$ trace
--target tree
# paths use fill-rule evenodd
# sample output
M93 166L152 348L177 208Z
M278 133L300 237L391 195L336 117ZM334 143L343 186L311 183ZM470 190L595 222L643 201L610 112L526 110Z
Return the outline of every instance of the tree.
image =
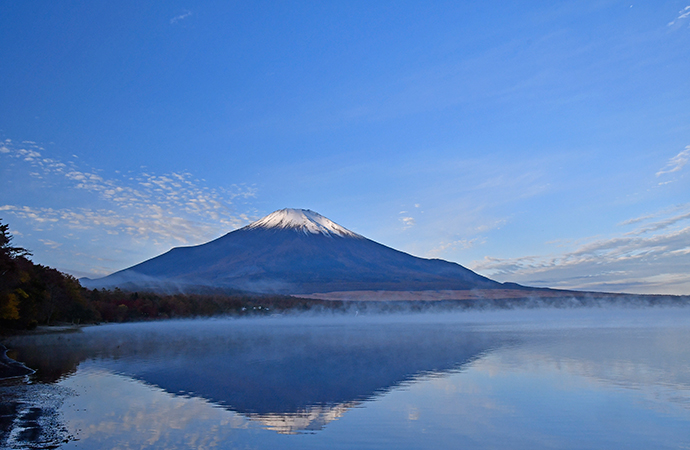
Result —
M89 302L85 295L86 291L73 276L61 272L53 268L35 264L26 257L31 253L24 248L12 246L12 239L8 225L0 223L0 326L12 329L23 329L32 328L40 324L50 324L55 321L79 323L99 321L100 316L93 303Z
M20 307L21 303L27 296L25 291L19 286L24 282L28 281L28 274L20 269L18 262L22 262L27 261L25 257L31 254L28 250L20 247L13 247L11 244L13 237L9 231L9 225L0 222L0 320L18 320L20 317Z
M30 256L32 254L27 250L20 247L12 247L11 244L13 237L9 232L9 225L0 222L0 258L3 262L13 260L18 257ZM0 273L0 275L4 275L4 273Z

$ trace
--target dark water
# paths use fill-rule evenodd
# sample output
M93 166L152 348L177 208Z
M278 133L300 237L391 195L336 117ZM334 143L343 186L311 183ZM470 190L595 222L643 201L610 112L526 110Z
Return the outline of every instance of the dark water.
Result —
M1 384L0 448L181 448L339 448L406 449L447 448L599 448L690 449L690 309L661 309L605 310L605 309L545 310L419 315L276 318L179 321L89 327L77 333L16 338L7 343L13 357L38 370L34 376Z

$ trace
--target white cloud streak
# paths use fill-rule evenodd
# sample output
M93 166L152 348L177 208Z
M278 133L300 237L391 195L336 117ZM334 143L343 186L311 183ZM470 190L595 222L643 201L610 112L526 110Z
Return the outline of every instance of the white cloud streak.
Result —
M429 252L427 256L432 257L437 257L442 256L444 252L448 251L452 251L460 249L465 250L473 247L477 244L485 243L485 238L476 237L471 239L461 239L449 242L443 242Z
M684 150L680 152L675 156L670 159L665 167L659 170L656 174L657 177L666 174L680 171L690 160L690 145L687 145Z
M690 5L684 8L678 12L679 16L677 18L672 21L668 23L668 26L672 26L679 21L687 18L690 17Z
M191 16L193 12L189 11L185 11L184 13L175 17L170 20L170 24L175 24L182 20L183 20Z
M1 157L8 163L14 162L17 170L31 175L46 191L58 189L68 199L74 198L73 206L69 204L64 207L45 204L41 197L20 199L18 194L0 204L0 210L33 224L37 231L52 231L50 239L40 241L54 249L58 247L58 230L79 230L84 239L88 239L84 233L89 230L98 236L112 240L112 236L119 236L116 247L126 247L147 242L163 246L200 243L242 226L253 219L247 213L237 213L234 204L255 197L255 190L250 187L233 185L226 189L210 189L186 171L159 175L148 172L122 174L116 177L105 176L101 171L78 166L74 161L63 162L44 156L45 150L36 144L16 146L10 141L1 144Z
M150 239L157 243L165 242L171 244L194 244L202 242L218 235L218 227L211 224L200 223L199 221L168 215L161 206L151 205L145 214L123 215L120 211L99 209L93 210L86 208L60 209L11 205L1 205L0 211L6 211L11 213L16 217L34 222L41 225L58 224L69 229L82 231L97 228L111 235L129 235L141 240L146 240Z
M414 226L416 223L415 219L412 217L401 217L400 220L403 224L403 229L408 229Z
M554 255L530 256L507 259L486 257L483 261L473 262L473 269L502 281L514 281L530 285L577 289L621 291L644 293L690 293L690 204L675 209L673 216L660 218L658 213L624 222L628 224L643 222L651 219L655 220L623 234L607 238L594 238L570 251Z
M56 249L62 246L63 244L50 240L44 239L39 239L40 243L41 242L45 245L51 248Z

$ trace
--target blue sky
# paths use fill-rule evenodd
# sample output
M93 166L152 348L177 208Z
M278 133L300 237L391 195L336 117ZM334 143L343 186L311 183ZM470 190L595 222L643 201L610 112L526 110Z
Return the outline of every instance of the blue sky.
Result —
M97 2L1 1L0 13L0 218L10 225L16 243L32 250L35 261L80 276L100 276L132 265L176 246L200 244L284 207L309 208L358 233L413 255L451 260L498 280L550 287L645 293L690 293L690 1L601 1L556 2L520 1L497 5L483 2Z

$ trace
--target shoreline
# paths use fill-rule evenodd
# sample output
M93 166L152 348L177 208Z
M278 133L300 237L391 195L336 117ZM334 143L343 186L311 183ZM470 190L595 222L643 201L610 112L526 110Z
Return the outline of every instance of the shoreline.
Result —
M446 312L450 310L466 311L473 310L490 310L556 308L587 308L608 306L629 307L662 307L667 306L690 307L690 296L654 294L641 295L618 293L605 293L566 291L547 289L537 290L505 289L503 290L459 290L395 291L345 291L295 295L295 300L315 301L314 307L305 309L297 307L278 310L281 314L298 313L347 313L355 309L357 313L421 312L428 311ZM53 325L42 325L30 330L3 330L0 334L0 381L34 374L36 371L7 356L8 349L4 344L5 340L17 336L43 335L80 332L85 327L96 326L102 323L89 323L77 324L64 322ZM229 314L238 317L260 315L258 310L248 310L245 314ZM226 316L226 313L212 316L183 316L176 319ZM173 320L176 318L158 317L140 322ZM107 323L127 323L140 321L106 322Z
M47 325L39 326L32 330L15 330L10 334L5 334L0 336L0 381L3 381L15 378L19 378L34 374L36 371L22 363L11 358L6 353L10 350L2 343L2 339L16 336L43 335L49 334L68 333L75 333L80 331L84 326L90 326L90 324L78 325L71 324L67 325Z
M4 345L0 344L0 380L5 380L15 378L20 378L25 376L34 374L36 371L13 359L7 356L8 349Z

